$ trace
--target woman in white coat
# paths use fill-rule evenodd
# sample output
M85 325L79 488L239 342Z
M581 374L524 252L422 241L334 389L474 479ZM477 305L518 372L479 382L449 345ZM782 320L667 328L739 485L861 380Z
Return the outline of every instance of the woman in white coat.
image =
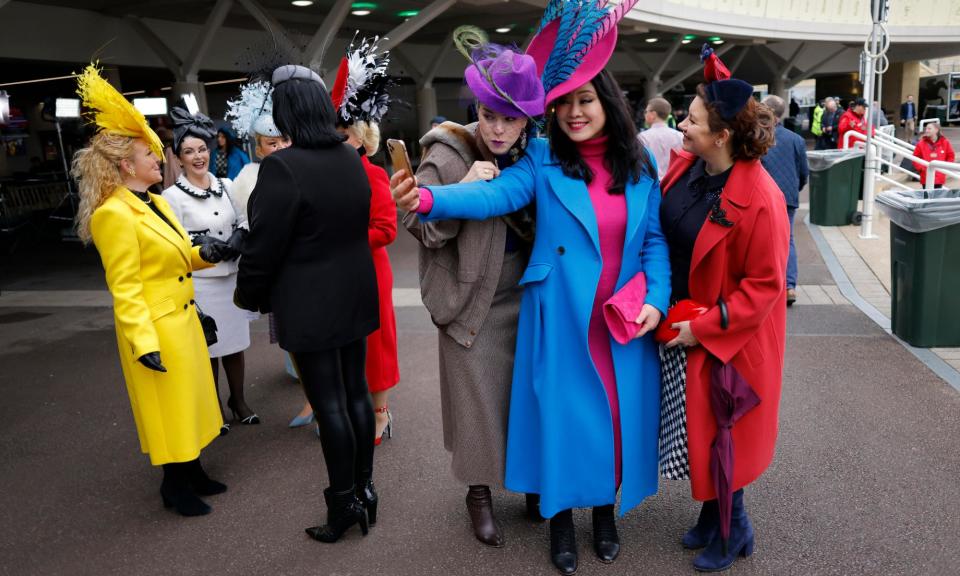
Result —
M174 124L174 151L184 171L172 186L163 191L163 195L184 227L196 243L198 238L206 236L213 239L221 252L224 260L214 267L193 274L197 303L204 313L214 318L217 324L217 342L208 348L216 387L218 381L219 363L223 364L230 390L227 405L240 424L260 424L259 416L245 403L243 388L245 363L243 351L250 346L249 315L234 305L233 294L237 279L237 259L248 228L245 212L235 205L229 192L230 180L216 177L209 171L210 153L208 144L216 134L212 121L201 113L192 114L178 105L170 111ZM221 430L221 435L229 431L228 422Z

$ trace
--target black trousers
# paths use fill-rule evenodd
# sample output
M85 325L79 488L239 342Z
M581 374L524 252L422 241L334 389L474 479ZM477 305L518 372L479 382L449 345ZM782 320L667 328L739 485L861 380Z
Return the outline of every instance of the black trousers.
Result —
M372 477L375 425L372 402L365 378L365 340L361 339L341 347L329 350L292 353L305 393L312 407L319 426L321 443L328 470L331 491L340 492L348 490Z

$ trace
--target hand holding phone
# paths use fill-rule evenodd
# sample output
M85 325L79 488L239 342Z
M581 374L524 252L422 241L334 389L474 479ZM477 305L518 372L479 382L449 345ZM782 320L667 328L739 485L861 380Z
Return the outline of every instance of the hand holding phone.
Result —
M405 170L408 177L413 176L412 164L409 158L405 144L402 140L394 139L387 139L387 146L391 159L391 163L395 172Z

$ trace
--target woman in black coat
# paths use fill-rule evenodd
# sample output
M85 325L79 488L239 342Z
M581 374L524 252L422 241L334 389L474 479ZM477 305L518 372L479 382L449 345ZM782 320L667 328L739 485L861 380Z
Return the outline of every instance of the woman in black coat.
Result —
M375 427L373 410L364 375L365 359L365 337L379 327L377 283L368 238L371 190L359 157L335 128L335 111L321 78L305 67L287 65L273 72L273 117L279 130L290 137L293 146L270 155L261 165L258 181L248 203L250 231L240 258L235 300L240 307L264 313L273 312L278 326L280 346L292 354L318 422L330 486L323 491L328 509L327 524L306 529L309 536L324 542L336 542L347 528L359 522L364 535L376 519L377 496L371 483Z

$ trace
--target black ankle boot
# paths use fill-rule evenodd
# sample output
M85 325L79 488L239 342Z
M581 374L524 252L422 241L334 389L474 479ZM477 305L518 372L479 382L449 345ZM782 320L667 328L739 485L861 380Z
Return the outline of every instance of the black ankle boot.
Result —
M187 479L190 486L196 494L203 496L208 496L220 494L227 491L227 486L208 477L198 458L190 462L184 464L186 471Z
M545 521L545 519L540 512L540 494L529 493L525 494L526 506L526 513L529 520L540 523Z
M323 491L327 507L327 524L320 526L312 527L305 529L306 533L316 540L327 543L333 543L339 540L345 531L355 524L359 524L363 535L367 536L368 532L367 516L353 488L342 492L333 492L329 487Z
M371 526L375 525L377 521L378 495L372 480L368 479L359 483L356 495L360 502L366 513L369 525Z
M714 538L718 531L718 505L717 500L710 500L703 503L696 525L689 530L683 537L681 542L684 547L688 549L699 549L708 545Z
M492 502L492 494L488 485L470 485L466 499L467 510L470 517L475 536L480 541L489 546L498 548L504 545L505 539L501 527L494 514Z
M593 541L595 554L602 563L612 563L618 557L620 550L620 542L615 522L614 505L593 507L592 515L593 523Z
M569 576L576 573L578 566L578 559L575 532L572 515L572 510L567 509L556 514L550 521L551 559L555 567L563 574Z
M164 506L168 508L173 507L180 515L189 517L210 514L211 508L190 489L187 477L187 465L182 463L171 463L163 465L164 475L160 491Z

